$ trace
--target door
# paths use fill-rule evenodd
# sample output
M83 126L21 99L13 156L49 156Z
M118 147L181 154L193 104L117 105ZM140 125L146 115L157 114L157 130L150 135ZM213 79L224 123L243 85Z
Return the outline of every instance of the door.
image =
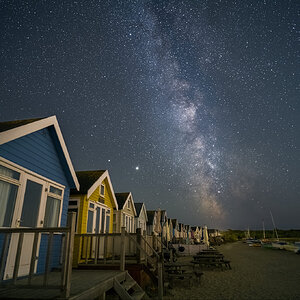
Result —
M24 174L23 180L25 181L24 189L21 193L16 202L14 218L11 227L22 227L20 228L29 227L42 227L43 223L45 208L45 181L39 179L28 174ZM22 248L18 276L24 276L29 274L29 271L31 258L34 233L25 233ZM12 234L10 245L4 277L4 279L12 278L13 274L19 234ZM37 248L39 250L39 242Z

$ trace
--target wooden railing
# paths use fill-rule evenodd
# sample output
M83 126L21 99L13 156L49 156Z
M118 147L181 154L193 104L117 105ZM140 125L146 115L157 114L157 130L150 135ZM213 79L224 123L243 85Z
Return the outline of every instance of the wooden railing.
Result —
M146 257L146 261L150 259L152 266L156 267L157 276L158 282L158 298L159 300L163 299L163 293L164 295L163 286L163 258L162 253L158 253L147 241L146 238L141 235L141 231L137 228L137 238L135 241L131 235L125 232L128 235L129 239L132 239L134 243L135 242L136 246L139 251L137 253L139 262L140 260L141 262L142 252ZM153 256L149 255L146 249L148 247L149 247L153 254ZM125 227L124 230L125 231Z
M162 299L163 291L163 280L162 276L163 272L163 268L162 255L161 251L163 247L156 239L154 236L143 235L140 229L137 229L137 233L130 233L126 232L125 227L121 227L121 233L105 234L94 234L90 233L82 234L75 234L75 249L74 263L81 265L111 264L118 265L121 271L125 271L125 265L132 259L139 263L145 262L146 265L148 261L157 273L159 295L162 296L158 299Z
M65 298L69 297L71 284L72 264L73 249L75 228L75 213L69 213L68 216L67 227L35 228L0 228L0 235L4 237L0 260L0 272L1 278L0 283L6 287L21 288L28 287L36 289L42 288L55 289L61 289L61 297ZM51 258L54 235L61 235L61 260L62 264L61 269L61 277L58 285L49 285L49 276L51 269ZM18 282L18 277L20 266L22 249L25 234L33 234L33 239L30 264L28 277L20 282ZM34 271L38 263L38 257L36 257L38 244L42 235L47 237L47 247L42 284L33 284ZM3 276L9 250L10 241L13 236L17 238L17 246L13 270L13 275L11 280L3 280Z
M157 242L154 236L142 235L140 230L138 228L136 233L130 233L126 232L124 227L120 233L98 234L89 233L79 234L75 234L75 243L74 264L86 265L85 264L91 265L94 264L119 264L124 250L126 256L126 260L137 260L141 262L155 255L161 253L162 247L158 241ZM125 233L123 237L123 229ZM141 249L136 245L140 245Z

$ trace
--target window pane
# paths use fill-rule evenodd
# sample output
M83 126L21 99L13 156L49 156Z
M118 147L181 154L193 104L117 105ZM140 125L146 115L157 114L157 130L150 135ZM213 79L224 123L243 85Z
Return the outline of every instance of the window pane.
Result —
M92 233L93 231L93 224L94 212L89 210L88 213L88 218L87 227L87 231L88 233Z
M98 233L100 232L100 209L101 211L100 207L97 207L96 210L96 230L95 228L97 234Z
M15 204L18 187L18 186L8 183L4 181L0 180L0 227L10 227L13 215Z
M106 231L104 232L109 233L110 223L110 217L108 214L106 217Z
M95 204L91 203L89 205L90 208L94 209L94 205Z
M60 212L61 200L48 196L47 198L45 214L44 223L44 227L57 227L59 222L59 216Z
M104 233L105 227L104 228L105 224L105 209L102 208L101 223L101 233Z
M20 226L25 227L36 227L39 210L42 191L42 185L38 183L28 180L27 181L26 190L23 203L21 219Z
M100 188L100 194L103 195L104 195L104 185L101 185Z
M56 194L60 196L62 195L62 190L54 187L52 186L50 186L50 193Z
M13 179L19 180L20 176L20 173L19 173L15 171L5 167L1 165L0 166L0 174Z

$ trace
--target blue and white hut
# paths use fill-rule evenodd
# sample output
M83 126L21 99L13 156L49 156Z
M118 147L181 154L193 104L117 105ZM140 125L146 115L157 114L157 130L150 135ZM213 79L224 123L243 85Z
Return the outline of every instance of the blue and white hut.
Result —
M0 229L21 228L39 228L62 227L66 226L69 194L70 188L79 188L79 184L56 117L52 116L47 118L12 121L0 123ZM19 233L12 233L8 243L4 241L5 233L0 235L0 254L6 254L1 260L0 272L1 279L9 279L13 277L14 267L16 263L16 253L19 241ZM28 276L32 258L34 233L24 233L21 254L18 263L18 271L17 276ZM40 233L38 237L34 267L34 273L44 273L47 250L48 233ZM52 241L52 247L50 263L50 268L57 267L61 262L61 250L62 239L60 234L54 234ZM2 251L5 247L8 251Z

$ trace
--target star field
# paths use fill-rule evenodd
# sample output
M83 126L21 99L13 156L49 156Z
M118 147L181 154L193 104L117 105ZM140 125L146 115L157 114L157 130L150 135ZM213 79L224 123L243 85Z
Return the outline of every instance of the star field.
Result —
M299 127L300 123L298 83L297 34L296 27L297 1L219 1L76 1L9 1L0 3L1 24L0 45L0 121L57 115L65 139L76 170L108 168L116 192L132 191L135 202L145 202L147 209L163 208L167 210L169 217L177 218L184 223L225 228L260 228L263 218L267 227L272 227L268 212L272 210L277 226L283 228L299 228L300 188Z

